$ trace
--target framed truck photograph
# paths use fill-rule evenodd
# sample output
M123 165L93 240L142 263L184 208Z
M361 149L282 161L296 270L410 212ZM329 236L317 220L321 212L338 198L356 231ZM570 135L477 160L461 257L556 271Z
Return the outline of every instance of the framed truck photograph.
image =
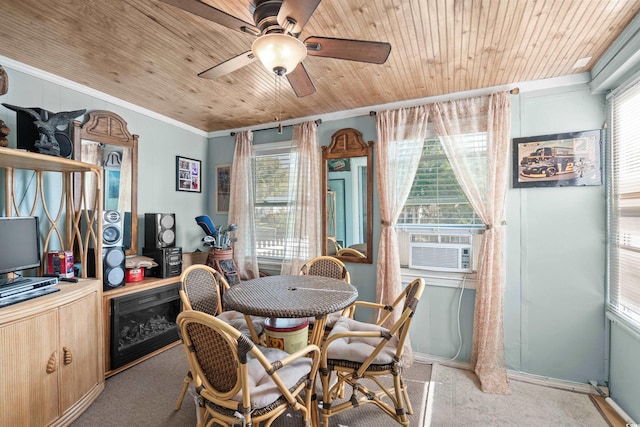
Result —
M520 188L576 186L593 186L602 184L601 158L602 142L602 129L519 138L513 138L513 188Z

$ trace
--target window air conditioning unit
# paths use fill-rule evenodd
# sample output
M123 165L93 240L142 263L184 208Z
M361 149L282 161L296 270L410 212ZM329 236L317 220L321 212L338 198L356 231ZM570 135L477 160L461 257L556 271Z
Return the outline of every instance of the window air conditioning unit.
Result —
M438 234L418 233L420 234L409 234L410 245L409 262L409 268L450 272L473 272L473 265L472 248L473 238L472 234Z

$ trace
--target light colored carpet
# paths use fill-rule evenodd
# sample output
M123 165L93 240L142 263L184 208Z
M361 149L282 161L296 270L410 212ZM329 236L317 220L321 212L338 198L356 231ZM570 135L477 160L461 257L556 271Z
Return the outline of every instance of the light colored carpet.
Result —
M425 427L473 426L478 427L513 426L524 427L555 426L608 427L607 423L586 394L551 388L518 381L510 380L511 395L499 395L482 393L477 377L470 371L433 364L432 373L432 383L430 387L425 420Z
M175 406L188 366L182 346L176 346L106 380L105 390L87 411L73 423L72 427L112 427L119 426L161 427L196 426L196 413L193 388L189 390L180 411L175 411ZM411 425L421 427L424 416L427 388L431 373L431 364L415 363L403 373L414 411L413 415L409 416ZM387 427L397 424L373 405L365 405L340 414L330 419L329 427ZM301 427L301 419L293 414L285 413L274 423L274 427Z

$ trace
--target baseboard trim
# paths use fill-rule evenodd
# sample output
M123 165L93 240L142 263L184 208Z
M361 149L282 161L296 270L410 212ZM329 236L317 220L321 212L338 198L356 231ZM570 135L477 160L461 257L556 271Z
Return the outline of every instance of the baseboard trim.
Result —
M593 386L587 383L580 383L542 376L524 372L511 370L507 369L507 375L509 379L557 389L572 391L587 394L593 394L597 392ZM441 364L447 366L467 370L471 370L470 363L448 359L437 356L421 353L414 353L416 363L422 363ZM608 390L603 387L600 388L608 394Z

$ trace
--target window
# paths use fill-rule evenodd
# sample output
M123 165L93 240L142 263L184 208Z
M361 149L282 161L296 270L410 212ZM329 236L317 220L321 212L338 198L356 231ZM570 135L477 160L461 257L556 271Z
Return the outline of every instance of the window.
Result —
M425 140L419 165L409 195L397 222L401 265L413 269L447 272L468 273L474 271L480 244L479 230L484 228L484 224L474 211L459 184L438 137L432 137ZM486 169L486 133L480 133L465 135L465 142L478 155L473 157L470 167Z
M438 138L427 138L425 142L421 158L410 193L398 220L398 225L427 225L432 227L461 226L483 226L482 222L475 213L459 185ZM478 146L478 161L477 167L483 167L486 163L486 138L484 134L469 134L469 143Z
M608 191L609 209L609 281L608 304L609 310L636 326L640 327L640 148L640 122L637 118L640 114L640 82L625 90L615 94L610 98L611 131Z
M255 153L254 162L254 216L256 231L257 256L261 258L280 260L284 258L287 218L291 193L289 189L289 183L291 171L292 158L290 150L291 142L284 143L260 144L254 146Z

